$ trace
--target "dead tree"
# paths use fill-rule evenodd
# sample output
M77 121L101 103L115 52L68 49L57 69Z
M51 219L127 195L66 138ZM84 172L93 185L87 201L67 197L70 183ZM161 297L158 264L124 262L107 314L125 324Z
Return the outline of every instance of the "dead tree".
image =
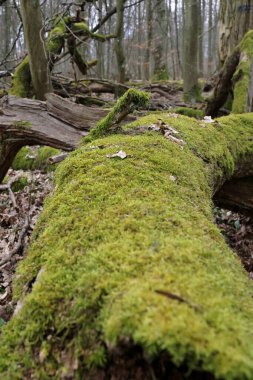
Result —
M51 93L46 95L47 101L32 100L23 98L17 98L13 96L6 96L1 99L0 107L0 182L2 181L16 154L21 147L27 145L46 145L65 150L70 151L77 147L82 137L87 135L89 130L95 127L99 120L105 118L104 126L105 130L111 126L119 123L139 105L146 106L149 100L149 95L141 91L129 90L119 102L115 106L109 114L106 110L79 105Z

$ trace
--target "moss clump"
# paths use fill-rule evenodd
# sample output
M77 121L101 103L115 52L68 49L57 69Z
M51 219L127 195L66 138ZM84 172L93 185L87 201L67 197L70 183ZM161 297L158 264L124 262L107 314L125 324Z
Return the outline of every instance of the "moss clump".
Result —
M155 71L154 72L152 76L152 81L165 81L169 80L169 74L168 69L164 67L165 68L158 69Z
M211 196L218 177L231 177L238 161L253 153L253 115L233 115L219 120L219 125L208 124L204 127L197 120L183 116L176 118L169 114L161 114L160 118L179 132L179 136L187 143L183 149L157 132L135 135L119 135L106 137L81 147L59 166L56 175L56 190L52 198L48 200L36 230L29 254L19 267L14 287L15 298L24 300L22 309L3 329L0 341L0 371L2 380L24 379L28 375L34 379L91 378L92 366L104 367L111 349L117 346L118 342L129 339L142 347L149 361L166 351L175 365L186 364L191 369L198 368L212 373L215 377L227 380L253 379L253 323L252 286L234 253L230 250L213 222ZM157 121L157 114L139 120L125 130L129 131ZM128 154L126 160L110 159L106 156L122 149ZM186 304L157 293L158 290L178 295L190 302ZM39 277L33 286L31 293L27 295L27 284L33 283L39 273ZM104 149L93 149L102 145Z
M14 73L12 81L12 86L9 92L9 93L18 97L28 97L31 95L32 91L31 72L30 74L29 59L27 55L17 67Z
M87 24L83 22L77 22L79 23L74 23L72 27L72 32L78 35L80 34L82 35L86 35L84 34L89 33L89 29Z
M241 60L233 77L234 87L233 91L234 97L232 107L232 113L242 113L246 112L247 101L248 93L250 82L250 75L251 77L250 69L253 56L253 32L251 29L245 36L239 45L241 53Z
M32 123L28 121L16 121L18 122L14 122L13 125L15 125L15 126L27 129L30 129L32 127Z
M13 192L17 192L23 190L26 185L27 187L28 181L27 177L23 176L18 179L18 180L13 183L11 187Z
M203 98L201 94L201 86L199 82L193 86L190 91L184 92L184 101L187 102L194 104L194 103L203 101Z
M33 170L38 169L36 170L50 171L55 170L55 165L48 164L48 158L55 155L59 154L59 150L49 147L39 147L36 151L29 147L23 147L17 154L12 164L12 168L15 170Z
M173 112L190 117L193 117L197 119L202 119L204 116L204 111L202 110L192 108L184 107L181 107L174 109Z
M69 17L59 18L59 17L55 20L53 29L50 32L48 36L47 43L47 47L50 54L55 55L59 55L61 51L64 46L64 40L66 37L68 32L67 28L71 22L71 18Z
M117 102L116 104L106 117L101 120L91 132L85 140L87 142L92 140L92 139L100 137L104 135L109 132L110 128L116 123L118 118L120 118L122 114L127 114L134 111L135 109L148 106L150 102L150 94L145 92L134 89L129 89Z

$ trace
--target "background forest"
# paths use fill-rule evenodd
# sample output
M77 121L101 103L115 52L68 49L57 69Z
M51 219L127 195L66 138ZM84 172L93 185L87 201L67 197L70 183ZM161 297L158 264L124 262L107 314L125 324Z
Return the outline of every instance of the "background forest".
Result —
M176 79L182 78L184 27L185 20L184 1L180 0L147 0L135 1L124 1L124 14L122 27L122 43L124 52L126 77L127 80ZM198 47L199 54L198 69L200 77L207 77L216 71L218 64L218 40L219 0L200 0L188 2L194 7L194 19L192 19L192 28ZM5 2L0 9L1 40L0 45L1 59L0 66L2 70L13 68L26 53L26 49L23 32L21 25L20 14L17 10L19 6L19 0ZM117 80L117 63L115 49L115 40L111 39L105 43L94 41L84 42L81 46L81 50L88 60L98 59L98 64L89 70L88 76ZM117 2L100 0L101 1L78 1L85 6L82 15L86 20L90 29L94 28L115 6ZM71 1L48 0L41 2L45 32L50 31L56 15L63 17L70 10L74 15L75 7ZM115 13L98 31L104 34L111 34L116 32L117 17ZM55 72L59 72L73 76L73 69L68 58L64 57L55 67ZM156 78L157 72L163 65L164 73Z

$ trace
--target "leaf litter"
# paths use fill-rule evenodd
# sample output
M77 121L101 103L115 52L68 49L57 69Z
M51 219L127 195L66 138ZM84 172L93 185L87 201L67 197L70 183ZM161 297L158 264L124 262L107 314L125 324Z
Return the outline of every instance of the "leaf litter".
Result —
M14 308L12 301L12 281L16 266L28 250L31 234L35 226L39 216L43 208L43 204L45 197L53 190L52 177L52 173L44 173L40 171L27 172L21 171L15 171L11 169L7 173L8 183L0 186L0 326L10 318L13 312ZM17 183L21 179L26 179L23 186L15 190ZM11 193L7 185L11 183Z

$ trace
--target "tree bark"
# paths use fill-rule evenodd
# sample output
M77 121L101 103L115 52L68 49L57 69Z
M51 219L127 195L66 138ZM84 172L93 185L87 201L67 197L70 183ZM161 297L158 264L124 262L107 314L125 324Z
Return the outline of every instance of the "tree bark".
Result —
M47 55L47 51L45 46L44 39L40 6L39 0L21 0L21 9L26 42L28 50L29 56L29 62L33 86L35 93L37 99L44 100L45 98L45 94L51 92L52 88L51 83L49 72L49 67Z
M220 64L223 65L227 57L232 54L233 50L237 45L243 37L245 33L249 30L253 28L253 0L239 0L235 1L227 0L221 0L220 6L219 39L219 50Z
M253 177L244 177L242 178L238 178L225 182L221 189L215 194L214 200L216 204L220 207L249 215L251 217L253 217Z
M198 16L199 12L198 10L199 4L199 0L185 0L185 14L184 37L184 66L183 70L184 92L184 99L192 103L195 103L197 99L198 87L198 38L195 37L198 35Z
M114 108L109 113L105 110L88 107L75 104L54 94L46 94L47 102L38 101L34 101L27 99L20 99L13 96L5 97L1 99L2 108L0 108L0 181L1 183L17 152L22 146L29 145L46 145L69 151L75 149L78 145L82 137L87 135L89 130L92 130L91 134L98 136L99 134L108 133L111 127L118 127L123 119L137 108L147 106L149 99L149 94L140 91L130 90L125 93L123 98L116 103Z
M116 36L117 36L115 43L115 49L117 61L118 73L118 82L120 83L124 83L125 81L125 57L123 45L124 27L124 1L122 0L117 0L116 4L117 10L116 32Z
M152 9L152 5L151 0L145 0L146 12L146 46L144 58L144 76L146 81L150 80L150 58L151 54L152 38L153 32L152 34L153 29L152 22L153 24Z
M223 105L226 101L229 94L232 90L232 79L237 67L239 63L240 55L240 50L238 46L233 52L227 59L224 64L224 65L219 74L218 80L214 90L214 94L211 98L207 100L206 115L214 117L217 117L219 110Z

